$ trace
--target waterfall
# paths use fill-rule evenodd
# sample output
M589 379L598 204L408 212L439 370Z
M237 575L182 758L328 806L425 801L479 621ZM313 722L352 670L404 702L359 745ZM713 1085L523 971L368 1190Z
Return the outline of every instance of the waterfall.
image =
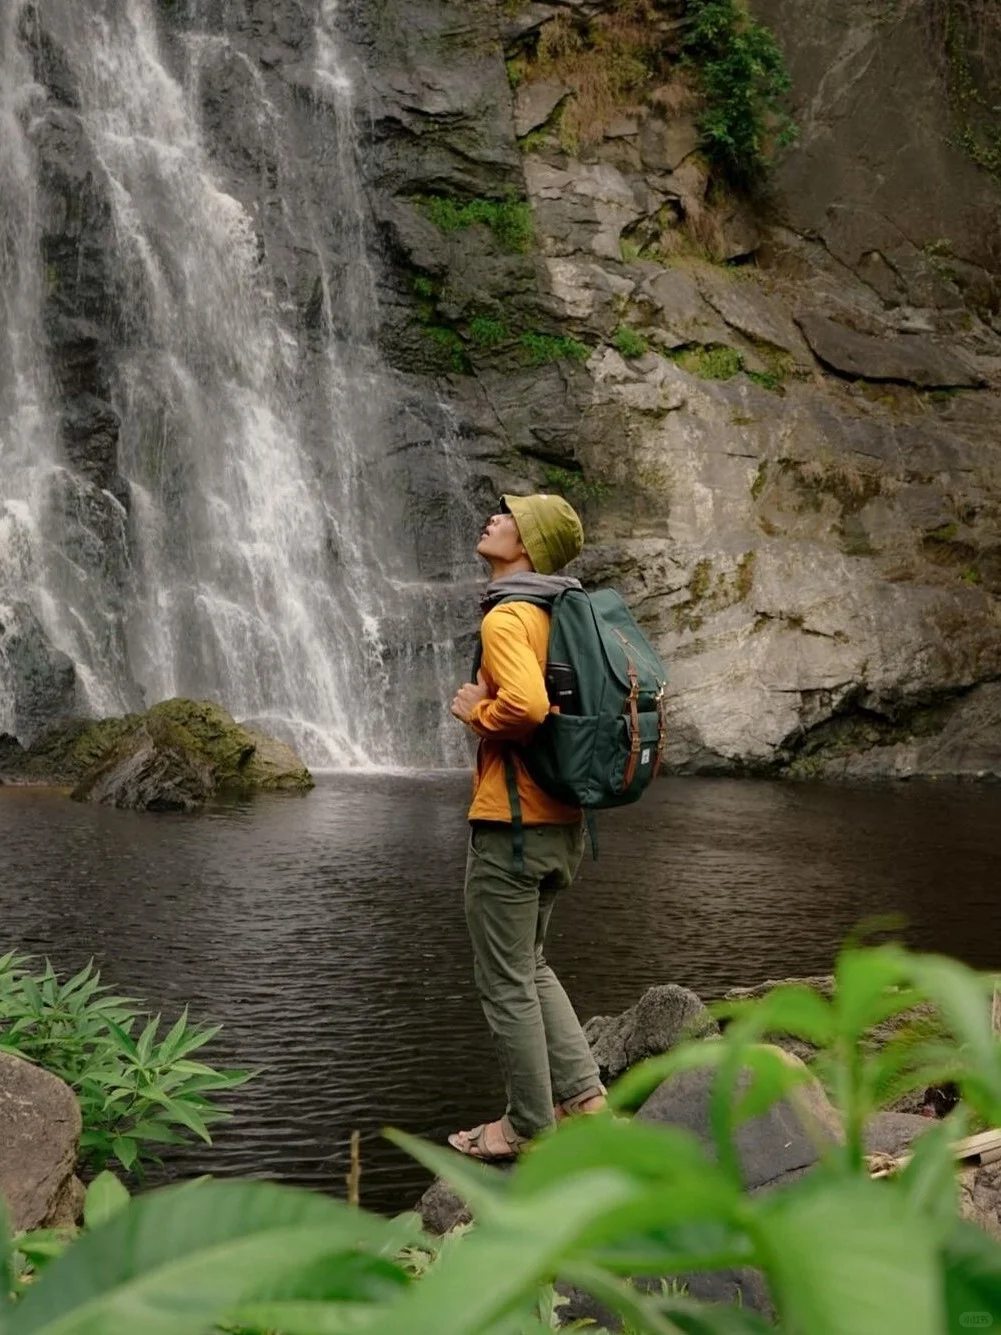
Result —
M87 565L66 497L98 491L74 471L60 441L58 393L47 365L43 320L46 288L37 200L39 165L32 135L47 102L25 55L24 14L5 19L0 116L0 311L0 621L34 616L52 648L53 670L74 671L77 709L104 713L175 695L206 697L292 741L314 766L449 764L463 755L459 730L447 723L446 700L462 670L453 653L458 616L439 582L424 576L407 529L392 441L408 393L377 355L377 291L358 156L354 92L359 74L342 52L335 0L318 0L309 56L313 112L337 198L333 219L303 207L284 223L317 270L308 323L271 262L261 210L239 197L213 152L203 115L205 89L220 69L236 78L267 160L282 163L284 126L259 67L223 32L188 25L166 43L150 0L108 0L52 9L63 63L108 220L108 299L115 311L109 392L120 421L116 458L121 494L101 487L97 559ZM443 519L452 570L470 574L466 552L471 522L462 512L461 463L449 439L448 414L426 404L441 472L454 496ZM11 685L0 638L0 731L17 730ZM291 212L278 180L279 212Z

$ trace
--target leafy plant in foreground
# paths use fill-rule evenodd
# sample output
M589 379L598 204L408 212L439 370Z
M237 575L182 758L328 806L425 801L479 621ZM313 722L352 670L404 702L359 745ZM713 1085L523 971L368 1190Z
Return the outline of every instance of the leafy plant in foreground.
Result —
M209 1125L229 1115L210 1101L215 1094L235 1088L250 1077L243 1071L217 1069L193 1059L193 1055L219 1033L219 1026L192 1025L186 1009L173 1026L161 1035L161 1020L136 1011L133 999L109 993L92 963L62 984L48 962L40 973L30 972L30 958L11 953L0 958L0 1049L28 1059L63 1079L77 1093L82 1115L81 1155L88 1167L99 1170L115 1159L126 1171L141 1167L142 1161L156 1161L151 1146L184 1144L196 1137L210 1144Z
M723 1039L687 1044L632 1071L613 1091L618 1114L573 1119L537 1142L509 1174L399 1134L392 1137L455 1188L474 1209L476 1225L444 1243L423 1237L412 1215L389 1222L321 1196L262 1183L201 1183L154 1192L123 1205L51 1263L17 1301L0 1308L3 1335L201 1335L214 1326L297 1335L542 1335L560 1315L552 1284L562 1280L596 1297L637 1335L757 1335L776 1328L751 1311L696 1302L675 1281L695 1271L753 1265L763 1271L774 1301L778 1328L790 1335L930 1335L988 1325L1001 1316L1001 1247L958 1217L952 1141L962 1128L963 1116L928 1129L904 1169L887 1179L870 1179L863 1153L863 1126L887 1089L950 1077L960 1085L966 1103L994 1124L1001 1118L1001 1048L991 1026L984 979L954 961L888 947L843 951L831 1001L803 987L781 987L759 1002L731 1007ZM823 1147L821 1162L805 1179L752 1197L744 1188L735 1138L741 1125L782 1098L794 1100L808 1072L760 1039L768 1033L798 1034L820 1047L823 1069L844 1119L845 1143ZM623 1117L664 1078L697 1067L712 1068L711 1150L683 1129ZM933 1035L871 1053L863 1042L868 1031L921 1002L931 1002L954 1043ZM661 1286L633 1286L643 1276L662 1276Z

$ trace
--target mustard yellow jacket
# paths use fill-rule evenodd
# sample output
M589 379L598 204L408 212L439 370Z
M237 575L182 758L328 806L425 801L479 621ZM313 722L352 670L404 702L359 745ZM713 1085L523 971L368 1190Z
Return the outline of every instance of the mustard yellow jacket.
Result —
M531 603L507 602L489 609L481 624L482 672L489 694L474 708L469 722L480 737L469 820L512 821L504 767L506 743L527 741L536 727L546 718L550 708L544 678L549 636L549 615L546 610ZM562 824L580 821L581 810L555 800L538 787L513 755L524 824Z

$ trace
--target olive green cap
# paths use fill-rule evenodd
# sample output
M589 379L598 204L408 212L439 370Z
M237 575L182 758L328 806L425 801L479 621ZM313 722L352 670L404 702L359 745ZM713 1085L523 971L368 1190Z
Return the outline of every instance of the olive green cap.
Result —
M521 541L536 571L542 574L555 574L580 554L584 541L583 525L576 511L563 497L547 494L534 494L528 496L506 495L501 497L502 508L512 515L517 525Z

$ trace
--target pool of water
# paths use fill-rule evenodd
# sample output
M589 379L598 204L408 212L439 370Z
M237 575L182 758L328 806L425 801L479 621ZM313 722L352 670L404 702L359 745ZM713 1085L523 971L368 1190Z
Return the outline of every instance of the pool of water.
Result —
M363 1134L363 1202L375 1209L403 1209L420 1192L424 1176L379 1137L390 1124L433 1138L500 1112L500 1090L489 1041L474 993L462 909L467 777L453 774L419 778L379 775L324 776L309 795L263 797L191 816L138 814L82 805L44 790L0 788L0 952L15 947L49 957L63 971L96 957L109 981L172 1018L186 1002L196 1017L225 1025L212 1058L261 1069L258 1077L230 1100L235 1114L214 1142L171 1161L166 1172L263 1175L341 1191L351 1130ZM586 861L577 884L556 908L548 953L583 1017L623 1009L652 983L675 981L714 997L731 985L829 969L837 946L862 919L888 912L904 914L910 944L957 955L977 967L1001 967L1001 906L997 853L1001 788L930 784L859 788L749 781L663 779L639 806L601 816L599 861Z

